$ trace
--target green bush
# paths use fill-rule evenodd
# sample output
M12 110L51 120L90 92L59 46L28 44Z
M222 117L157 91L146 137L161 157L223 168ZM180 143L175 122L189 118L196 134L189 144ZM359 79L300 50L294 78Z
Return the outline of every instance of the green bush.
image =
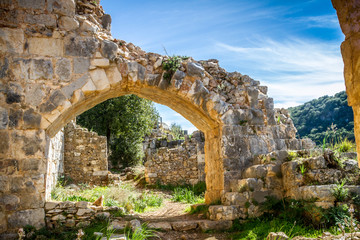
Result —
M203 203L204 201L204 196L202 195L196 195L195 193L192 189L188 188L183 188L179 187L174 189L173 196L171 200L174 201L187 203L194 204L199 203Z
M346 188L344 186L346 182L346 180L342 180L342 182L337 184L336 185L332 191L333 196L336 198L336 201L341 202L345 201L349 196L349 190Z

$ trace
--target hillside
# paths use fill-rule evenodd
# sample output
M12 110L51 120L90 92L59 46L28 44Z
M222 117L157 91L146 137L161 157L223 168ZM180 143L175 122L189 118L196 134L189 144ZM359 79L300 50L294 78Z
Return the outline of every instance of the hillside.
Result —
M288 108L289 112L301 138L306 137L310 138L318 144L322 143L327 131L331 129L332 124L336 125L336 131L328 131L332 138L336 136L338 138L344 138L346 137L351 140L354 140L354 124L352 108L347 105L347 96L345 90L332 96L324 96L305 103L299 106Z

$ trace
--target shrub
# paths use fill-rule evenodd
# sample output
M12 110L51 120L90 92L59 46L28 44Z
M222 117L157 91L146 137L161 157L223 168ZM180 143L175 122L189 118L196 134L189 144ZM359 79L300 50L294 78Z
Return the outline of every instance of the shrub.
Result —
M342 180L342 182L336 185L332 191L333 196L336 198L336 201L341 202L345 201L349 196L349 190L346 188L344 186L346 182L346 180Z
M355 147L355 143L351 141L346 138L342 140L335 144L334 148L336 148L334 149L340 152L346 152L355 151L356 145Z
M163 76L163 78L169 82L170 82L173 75L176 71L177 70L180 68L182 60L182 57L173 55L175 56L170 57L162 63L162 67L165 72Z

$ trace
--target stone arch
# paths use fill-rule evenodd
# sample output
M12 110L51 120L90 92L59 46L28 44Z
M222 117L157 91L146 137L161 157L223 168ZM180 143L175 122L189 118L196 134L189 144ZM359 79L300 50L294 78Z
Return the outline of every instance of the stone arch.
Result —
M174 110L182 115L195 125L198 129L204 132L206 140L205 147L205 167L207 187L206 202L210 203L220 199L221 194L224 189L223 170L222 161L220 153L220 140L221 120L218 112L213 109L207 110L206 105L212 107L217 105L210 100L209 92L198 79L194 81L195 76L189 76L180 71L176 73L168 86L163 87L164 82L155 83L149 82L156 78L160 79L160 74L151 74L145 75L144 81L133 81L129 75L133 74L130 72L126 75L119 73L119 68L124 68L124 64L129 68L135 64L137 69L143 66L133 62L119 64L111 64L93 69L84 75L88 77L83 83L82 87L71 92L67 92L68 88L72 83L60 89L54 91L47 101L49 101L55 95L64 100L58 102L58 107L49 112L43 111L49 123L45 130L47 134L51 137L56 133L68 122L75 117L83 112L108 99L129 94L134 94L140 97L145 98L170 107ZM194 67L198 68L198 75L205 75L205 71L201 66L191 62L187 62L188 68ZM178 81L187 81L190 88L185 90L180 87L174 87L182 85ZM50 104L46 102L42 106L45 110ZM67 101L64 97L58 96L64 96L69 93ZM175 78L180 75L180 79Z
M253 165L254 156L271 152L276 150L301 149L304 142L295 138L296 131L286 111L279 111L274 109L273 99L267 96L267 88L249 77L236 72L229 73L220 67L217 60L197 61L191 58L184 59L176 71L172 75L162 69L162 64L169 57L146 52L132 44L112 37L110 31L111 17L105 14L100 5L88 0L77 1L71 0L19 0L17 1L0 1L1 10L0 19L0 216L0 234L7 232L16 232L18 228L29 224L38 227L44 226L46 160L46 138L53 135L67 122L78 114L107 99L125 94L134 94L167 105L181 114L201 130L205 132L206 138L205 150L206 154L207 188L206 199L207 203L220 199L224 207L218 209L226 219L234 219L239 215L237 200L231 192L233 184L242 179L244 168ZM279 118L275 120L276 113Z

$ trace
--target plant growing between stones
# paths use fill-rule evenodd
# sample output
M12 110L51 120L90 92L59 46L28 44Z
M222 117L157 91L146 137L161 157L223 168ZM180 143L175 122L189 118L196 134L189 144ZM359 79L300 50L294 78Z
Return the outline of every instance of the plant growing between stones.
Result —
M305 174L307 169L306 168L304 164L300 164L302 165L299 165L299 169L301 174L304 175Z
M165 72L164 71L163 77L169 84L170 82L172 77L177 70L181 67L181 63L184 57L177 56L173 55L174 56L170 57L162 63L162 67Z
M344 186L346 182L346 180L342 180L341 183L336 184L336 185L332 191L332 193L335 198L337 202L342 202L346 200L349 196L349 189L345 188Z
M144 223L139 227L134 230L136 231L131 231L131 229L128 230L126 234L128 240L145 240L154 237L158 237L155 230L149 229L146 223Z

